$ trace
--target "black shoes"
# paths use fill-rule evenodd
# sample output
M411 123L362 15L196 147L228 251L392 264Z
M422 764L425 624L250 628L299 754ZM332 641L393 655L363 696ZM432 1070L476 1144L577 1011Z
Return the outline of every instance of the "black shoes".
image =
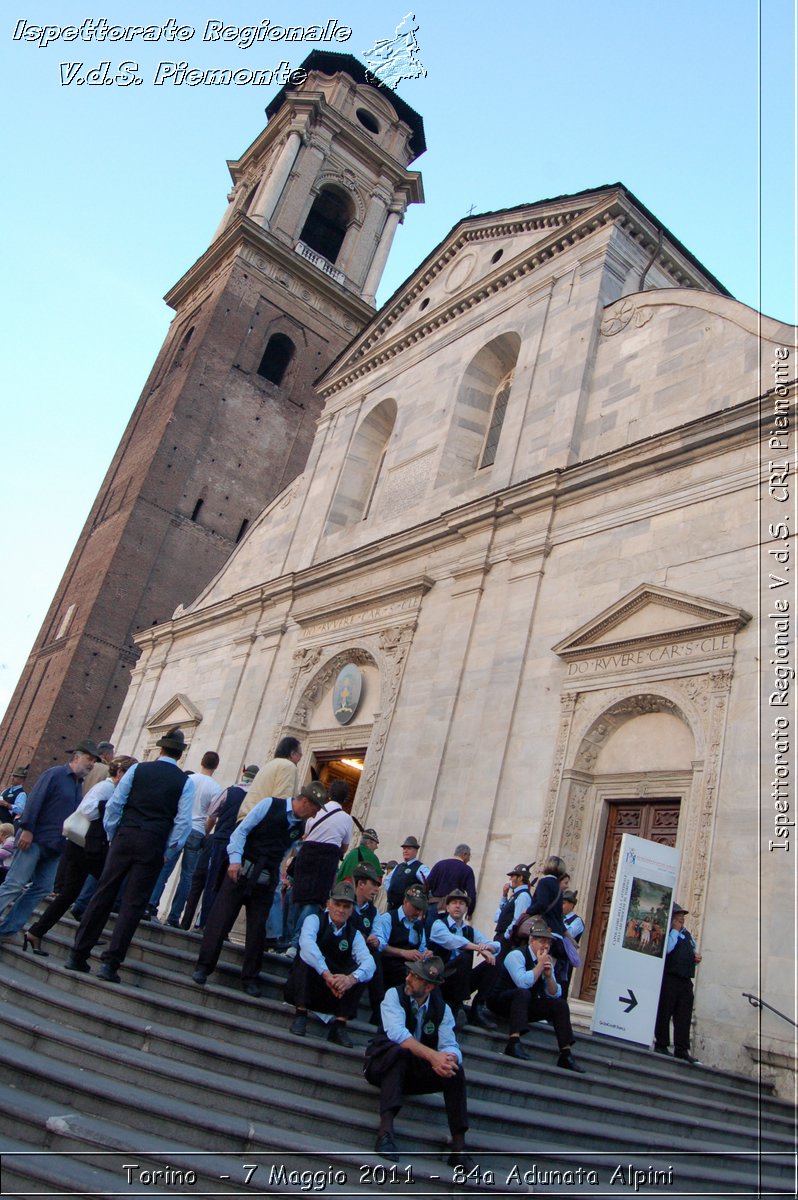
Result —
M35 956L49 957L49 952L41 948L41 938L27 932L23 934L23 951L27 952L29 946Z
M455 1015L455 1027L458 1031L462 1031L465 1027L467 1023L467 1017L463 1008L458 1008L458 1009Z
M586 1069L578 1063L573 1056L570 1050L565 1050L560 1052L556 1065L560 1068L577 1073L586 1073Z
M97 978L111 983L118 984L122 982L121 977L116 969L109 963L103 963L97 971Z
M254 998L260 998L262 994L261 989L257 982L253 981L249 981L244 986L244 992L248 995Z
M289 1031L296 1036L305 1037L307 1032L307 1017L306 1013L297 1013L290 1027Z
M703 1065L698 1059L693 1056L687 1051L675 1051L673 1057L678 1060L686 1062L692 1065Z
M663 1046L655 1044L654 1049L655 1053L663 1055L670 1056L670 1052L667 1046Z
M336 1020L331 1024L327 1036L328 1042L339 1045L346 1048L354 1048L354 1044L347 1030L344 1022Z
M471 1007L468 1019L469 1024L483 1028L487 1030L496 1030L498 1026L487 1008L485 1004L475 1002Z
M77 958L74 953L70 953L64 963L65 969L86 974L90 973L91 968L86 960Z
M393 1161L398 1160L398 1148L391 1133L387 1133L377 1135L375 1146L375 1152L383 1157Z
M192 975L192 980L196 983L201 986L207 982L208 974L203 968L197 968Z
M458 1168L467 1174L475 1170L477 1163L464 1149L450 1152L447 1161L448 1165L454 1168Z
M508 1042L503 1052L505 1055L523 1061L531 1061L532 1056L528 1053L522 1045L519 1038L511 1038Z

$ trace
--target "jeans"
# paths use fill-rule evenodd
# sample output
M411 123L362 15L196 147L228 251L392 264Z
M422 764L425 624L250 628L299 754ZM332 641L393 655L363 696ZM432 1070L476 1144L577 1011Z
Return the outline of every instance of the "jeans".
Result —
M148 909L157 912L161 897L167 883L180 857L180 851L166 859L153 888L147 904Z
M291 903L288 915L288 926L286 935L290 940L290 945L298 950L302 924L307 916L320 914L320 906L316 904L295 904Z
M80 919L84 913L90 899L96 889L98 881L95 877L89 875L78 897L72 907L73 915L75 915L76 919Z
M38 904L39 900L51 892L62 851L43 847L34 841L25 852L18 849L15 853L0 892L0 912L10 905L10 909L0 924L0 937L17 933L26 926L28 919Z
M167 918L168 923L178 924L191 886L192 878L198 862L205 840L204 835L193 830L184 845L180 877Z

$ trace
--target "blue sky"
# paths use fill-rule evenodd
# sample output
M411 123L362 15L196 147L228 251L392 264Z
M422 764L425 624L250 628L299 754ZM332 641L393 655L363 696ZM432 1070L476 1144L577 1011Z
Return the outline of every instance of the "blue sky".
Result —
M2 326L9 336L3 363L2 435L7 459L2 478L6 579L0 600L0 710L4 709L121 434L168 328L171 313L161 297L206 248L224 210L230 183L225 160L237 158L262 129L273 87L153 86L158 62L183 61L198 68L275 68L284 57L295 67L312 48L338 49L361 57L377 38L389 37L410 8L408 0L377 5L351 1L257 5L246 0L107 3L96 9L67 0L41 0L26 11L10 9L0 32L6 95L4 221L6 235ZM415 165L423 174L427 204L411 209L397 235L378 299L382 303L462 216L621 181L743 302L781 320L795 321L794 0L741 0L614 0L611 6L585 0L562 4L507 0L498 5L420 0L413 5L425 78L401 83L399 93L424 116L428 150ZM46 47L12 38L18 21L67 26L102 17L117 25L162 25L171 17L197 31L189 41L118 44L59 40ZM207 20L254 26L267 16L273 24L322 24L332 18L352 28L352 38L328 45L260 43L250 48L202 39ZM136 61L143 83L131 87L61 85L61 63L83 62L86 67Z

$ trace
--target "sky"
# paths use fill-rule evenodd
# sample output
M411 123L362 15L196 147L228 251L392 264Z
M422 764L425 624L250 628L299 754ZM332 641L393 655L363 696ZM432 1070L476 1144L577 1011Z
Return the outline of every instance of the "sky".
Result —
M276 69L284 59L295 68L312 49L338 50L360 57L413 12L423 77L399 83L398 93L424 117L428 151L413 165L423 173L426 204L410 208L395 240L377 300L381 305L461 217L621 181L744 303L781 320L795 322L795 0L577 0L564 4L511 0L492 6L472 0L362 3L351 0L256 4L249 0L106 3L97 10L71 0L40 0L26 8L8 6L0 30L5 108L3 214L5 279L0 326L8 336L1 367L5 584L0 592L0 713L4 709L173 315L161 297L206 249L223 214L230 182L226 161L238 158L261 131L275 86L208 86L154 80L182 61L191 68ZM353 32L346 40L324 44L206 40L208 21L239 29L267 20L273 25L319 25L333 19ZM195 31L186 41L111 42L36 38L36 26L70 27L104 17L109 25L177 25ZM140 84L76 84L75 78L101 63L136 63Z

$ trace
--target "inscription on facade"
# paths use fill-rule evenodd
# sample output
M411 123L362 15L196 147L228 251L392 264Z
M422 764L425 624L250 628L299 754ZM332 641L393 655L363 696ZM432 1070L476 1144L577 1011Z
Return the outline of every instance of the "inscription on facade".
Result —
M599 675L630 668L690 660L730 652L732 648L733 635L726 634L705 637L685 642L674 642L647 648L616 652L569 663L567 674L569 678L578 676Z

